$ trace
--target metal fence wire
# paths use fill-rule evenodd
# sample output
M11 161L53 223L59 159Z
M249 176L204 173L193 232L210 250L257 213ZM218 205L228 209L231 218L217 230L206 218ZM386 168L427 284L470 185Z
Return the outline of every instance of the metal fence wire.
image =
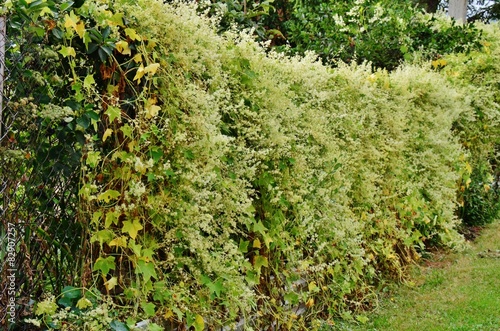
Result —
M58 84L57 54L47 46L47 34L23 16L1 17L0 48L0 236L0 260L2 264L0 275L0 330L19 329L33 330L33 326L23 326L23 319L32 314L33 302L39 300L43 293L59 294L65 285L78 286L82 268L84 253L82 247L85 237L85 227L78 219L78 188L80 156L74 128L71 128L71 108L63 98L65 86Z

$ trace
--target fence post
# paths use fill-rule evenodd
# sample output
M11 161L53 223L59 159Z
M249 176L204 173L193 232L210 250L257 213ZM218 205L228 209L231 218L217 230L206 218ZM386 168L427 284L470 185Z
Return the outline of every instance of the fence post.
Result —
M6 34L6 16L0 16L0 141L2 138L3 116L3 102L4 84L5 62L5 56Z

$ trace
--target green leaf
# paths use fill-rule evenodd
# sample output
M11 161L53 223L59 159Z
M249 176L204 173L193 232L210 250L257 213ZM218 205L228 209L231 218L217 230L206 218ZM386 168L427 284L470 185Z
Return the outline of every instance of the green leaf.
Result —
M143 227L140 223L138 219L134 219L132 222L128 221L124 221L123 224L122 233L127 233L129 234L131 238L135 239L137 237L138 231L139 231L144 228Z
M110 270L115 270L115 261L114 263L115 258L112 256L110 256L106 258L99 257L96 261L93 267L93 271L98 271L100 270L105 277L108 274Z
M219 278L217 281L208 283L206 285L210 290L213 295L214 293L216 297L219 297L221 292L223 292L224 288L223 284L223 280Z
M111 320L110 326L111 330L116 331L129 331L128 327L124 323L114 320L112 322Z
M128 124L124 124L120 129L123 133L125 137L127 137L131 139L133 139L133 128Z
M239 247L239 251L242 253L247 253L248 251L249 241L245 241L240 239Z
M297 294L293 292L288 292L284 297L284 298L291 306L295 305L299 302L299 298L298 294Z
M109 105L107 109L104 113L109 116L109 121L112 122L116 119L118 119L118 121L121 121L121 109L117 107L110 106Z
M260 270L264 265L264 267L268 267L268 261L267 257L266 257L259 255L257 256L255 256L254 262L254 266L256 270L260 272Z
M101 158L100 156L100 152L96 151L91 151L87 153L86 164L93 168L96 167Z
M141 257L142 255L141 253L142 249L142 245L138 244L136 244L135 240L130 240L128 245L132 250L137 257Z
M72 47L70 47L62 46L60 51L58 52L65 57L71 56L76 57L76 53L74 48Z
M356 320L362 324L365 325L369 320L369 318L365 316L361 315L357 315L359 316L356 316Z
M152 278L156 279L158 278L155 270L154 264L151 262L147 262L142 259L139 259L137 263L137 267L136 271L137 273L141 273L143 276L145 281L147 281L151 279Z
M106 215L105 222L105 226L104 224L105 229L109 228L111 225L112 224L118 225L119 212L115 211L111 211L113 212L108 212Z
M85 89L90 89L95 82L93 75L90 74L85 77L83 85Z
M118 26L124 27L123 22L123 13L115 13L114 15L109 18L108 17L108 22L112 23Z
M253 228L254 232L258 232L262 234L264 234L265 233L267 229L266 228L260 220L259 222L255 223L254 224Z
M70 286L67 286L63 288L61 295L62 295L60 299L59 299L57 303L62 306L65 307L73 307L75 299L81 298L82 294L81 289Z
M89 118L85 115L78 118L77 117L76 123L84 129L86 129L90 126L91 122Z
M93 306L92 302L88 299L84 297L82 298L80 298L76 304L76 307L82 310Z
M152 323L148 325L148 330L151 331L164 331L164 328L159 325L155 323Z
M144 311L148 317L154 316L155 314L155 310L156 306L152 303L148 302L149 303L143 303L145 302L141 303L141 306Z
M104 244L102 243L107 243L109 242L113 239L114 235L115 234L111 231L109 230L100 230L91 236L90 242L92 243L96 241L99 241L101 247Z
M248 270L250 271L247 271L245 279L247 282L249 286L253 286L259 284L259 274L256 272L252 270Z
M62 297L64 297L72 299L80 298L82 295L82 293L80 289L72 286L65 286L62 291L61 293Z
M112 200L116 199L121 196L120 192L110 189L100 194L97 198L98 200L103 201L103 200L107 203L109 203L111 199Z

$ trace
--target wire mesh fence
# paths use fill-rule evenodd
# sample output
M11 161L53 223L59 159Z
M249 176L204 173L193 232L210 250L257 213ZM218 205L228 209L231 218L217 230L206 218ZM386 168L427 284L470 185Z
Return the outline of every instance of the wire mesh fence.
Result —
M75 131L71 126L71 108L66 105L61 92L66 87L57 83L58 73L55 64L57 58L49 48L45 48L47 27L41 28L22 15L14 15L0 19L0 220L0 257L2 267L0 273L0 329L22 329L22 319L31 314L32 302L45 293L58 294L65 285L78 285L85 254L85 226L78 218L78 188L80 156Z

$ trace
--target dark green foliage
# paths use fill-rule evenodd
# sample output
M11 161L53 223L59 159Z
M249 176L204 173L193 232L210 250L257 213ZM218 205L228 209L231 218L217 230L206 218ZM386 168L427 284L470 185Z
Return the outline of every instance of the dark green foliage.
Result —
M321 1L301 3L297 1L292 17L286 24L286 34L291 44L294 53L303 53L308 50L312 50L319 54L324 60L341 60L347 62L355 61L360 63L366 61L372 62L373 67L385 68L391 70L395 68L405 59L410 59L413 51L422 51L431 58L454 52L466 52L479 46L479 31L471 25L442 24L443 18L423 14L419 9L415 8L411 1L388 1L368 0L366 1L349 1L335 2Z
M475 167L471 175L471 181L469 185L465 190L463 197L464 197L464 205L459 210L460 215L465 225L472 226L479 226L488 224L495 220L498 216L500 211L500 191L498 179L491 176L491 168L488 164L482 163Z

